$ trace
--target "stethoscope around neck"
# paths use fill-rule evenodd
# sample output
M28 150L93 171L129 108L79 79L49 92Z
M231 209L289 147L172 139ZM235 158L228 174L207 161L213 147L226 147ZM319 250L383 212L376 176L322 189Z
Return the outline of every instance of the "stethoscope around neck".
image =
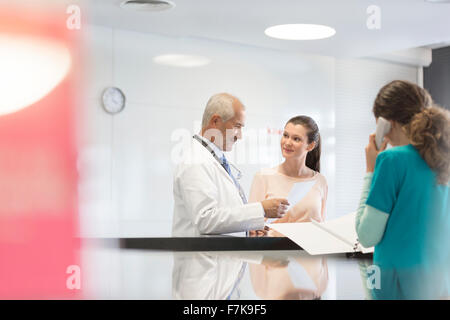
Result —
M242 177L242 172L233 164L229 162L230 168L231 166L236 173L235 178L237 179L235 180L240 180Z
M194 135L193 138L200 142L213 156L221 165L223 167L221 159L217 156L213 149L203 140L197 135ZM228 163L231 169L232 167L233 178L234 176L236 180L240 180L242 177L242 172L233 164L229 162Z

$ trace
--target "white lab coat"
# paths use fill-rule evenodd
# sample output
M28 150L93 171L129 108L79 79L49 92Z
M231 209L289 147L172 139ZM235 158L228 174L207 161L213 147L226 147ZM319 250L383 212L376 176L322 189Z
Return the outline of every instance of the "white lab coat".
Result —
M264 228L264 211L261 203L244 204L232 179L221 165L213 156L199 141L192 139L185 150L184 157L175 169L173 183L174 207L172 235L176 237L183 237L198 236L204 234L219 234L239 232L249 230L259 230Z

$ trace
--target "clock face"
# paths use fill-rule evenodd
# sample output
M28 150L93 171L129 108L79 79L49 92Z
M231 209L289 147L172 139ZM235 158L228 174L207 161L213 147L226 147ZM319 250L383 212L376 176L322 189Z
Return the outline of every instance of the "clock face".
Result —
M110 87L104 90L102 98L104 108L108 113L115 114L123 110L123 109L125 105L125 97L123 93L119 88L114 87Z

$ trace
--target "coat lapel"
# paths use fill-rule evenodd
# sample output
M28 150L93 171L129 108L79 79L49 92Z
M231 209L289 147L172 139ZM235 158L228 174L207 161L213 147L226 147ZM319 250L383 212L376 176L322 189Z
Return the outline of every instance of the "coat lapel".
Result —
M214 164L221 173L223 175L234 185L234 181L233 180L225 169L214 157L201 143L195 139L193 139L195 144L196 143L197 143L199 148L201 148L201 151L208 160L213 162Z
M220 172L224 175L225 175L228 180L233 183L234 186L234 182L233 180L223 166L210 154L212 159Z

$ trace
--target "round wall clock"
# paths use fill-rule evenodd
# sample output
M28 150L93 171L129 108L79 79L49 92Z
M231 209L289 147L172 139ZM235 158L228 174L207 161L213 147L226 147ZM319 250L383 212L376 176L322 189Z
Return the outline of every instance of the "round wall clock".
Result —
M120 112L124 109L126 99L124 94L119 88L115 87L109 87L104 90L102 97L103 107L105 111L111 114L116 114Z

